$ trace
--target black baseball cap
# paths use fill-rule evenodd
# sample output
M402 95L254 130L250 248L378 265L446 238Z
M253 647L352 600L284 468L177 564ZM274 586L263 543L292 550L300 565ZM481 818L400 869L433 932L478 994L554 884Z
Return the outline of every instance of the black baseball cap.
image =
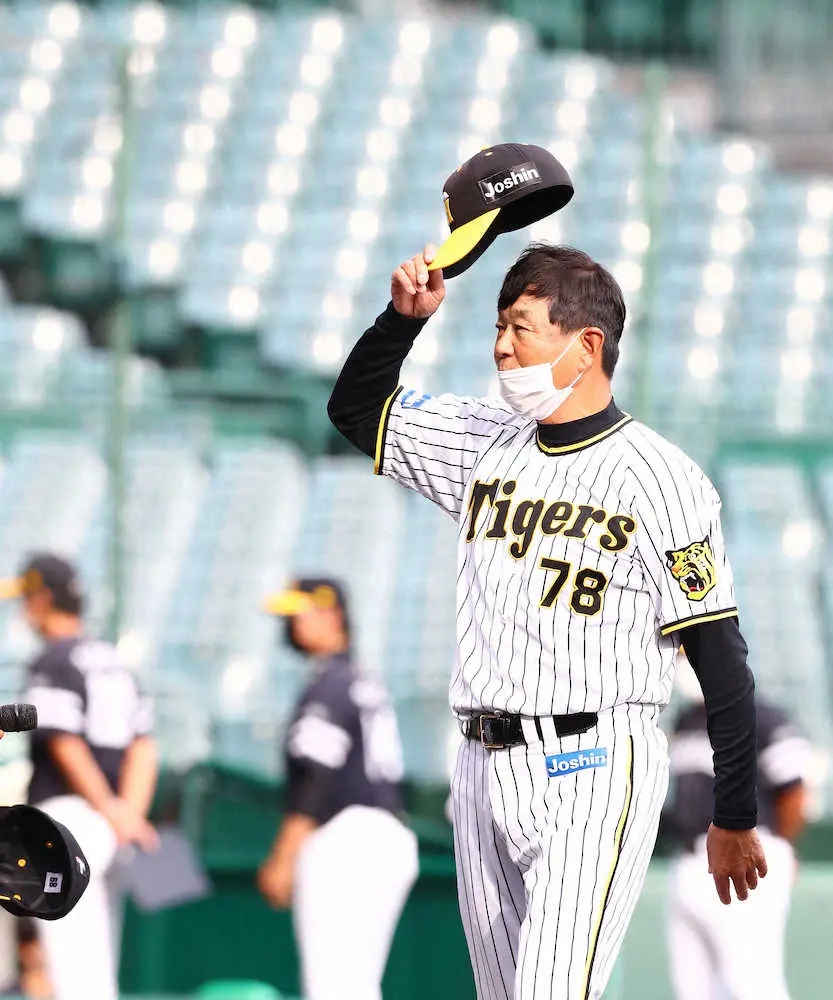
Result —
M264 610L270 614L283 617L291 617L315 609L339 608L346 613L347 602L343 586L339 581L329 577L306 577L297 579L287 588L272 594L264 601Z
M501 233L521 229L560 210L570 201L574 192L573 184L563 165L546 149L532 144L504 143L483 149L461 165L445 182L443 194L451 235L442 245L428 270L442 269L444 278L455 277L472 265Z
M76 904L89 884L89 865L78 843L66 827L35 807L26 805L0 807L0 906L16 916L54 920L65 916Z
M28 557L17 577L0 581L0 599L9 599L29 596L43 589L49 590L52 595L55 606L70 613L80 612L83 598L82 591L75 566L66 559L51 553L39 553Z

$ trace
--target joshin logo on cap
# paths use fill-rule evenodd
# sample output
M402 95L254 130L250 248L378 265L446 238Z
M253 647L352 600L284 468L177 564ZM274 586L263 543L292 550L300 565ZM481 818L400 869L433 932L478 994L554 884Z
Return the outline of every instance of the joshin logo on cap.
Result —
M523 187L531 187L541 183L540 173L533 163L527 162L509 169L498 172L478 182L480 190L486 202L491 203L495 201L504 193Z
M520 230L563 208L573 195L573 185L565 169L546 148L525 143L503 143L481 150L450 174L443 185L443 196L450 235L438 249L427 269L432 270L442 269L445 279L460 274L482 255L499 234Z

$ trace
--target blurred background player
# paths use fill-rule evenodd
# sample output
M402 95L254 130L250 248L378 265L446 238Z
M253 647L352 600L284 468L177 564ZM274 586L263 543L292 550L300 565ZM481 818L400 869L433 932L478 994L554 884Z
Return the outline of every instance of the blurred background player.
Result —
M36 929L41 939L56 1000L116 1000L121 928L121 880L128 855L119 849L131 844L152 850L157 835L146 818L155 791L157 762L155 742L150 734L150 707L113 645L86 637L82 618L83 596L74 565L48 552L30 558L18 578L3 584L4 597L21 597L26 622L43 641L45 647L28 668L25 700L37 706L39 725L31 740L32 773L27 800L71 828L88 858L92 876L87 892L74 910L60 921L39 921Z
M21 996L31 1000L50 1000L53 996L53 988L49 976L44 956L43 947L37 932L37 920L29 918L10 918L15 921L12 928L16 947L15 974L8 988L0 991L0 996L17 997Z
M381 996L381 982L396 923L419 870L416 837L402 821L402 754L396 719L385 689L377 679L361 675L352 659L349 617L344 592L336 580L306 578L266 601L268 612L286 617L288 642L311 660L312 677L302 693L289 724L285 747L287 779L286 813L271 852L258 873L259 888L271 906L292 908L305 997L309 1000L375 1000Z
M668 942L672 980L677 1000L790 1000L784 973L784 940L796 866L793 844L805 826L806 794L805 776L811 747L780 708L760 696L756 697L757 719L759 831L770 869L742 910L722 905L715 895L706 857L705 836L711 817L713 776L712 755L706 725L706 711L693 673L683 653L679 655L677 687L688 701L676 721L670 743L673 795L667 815L670 832L681 841L683 851L672 864L668 908Z

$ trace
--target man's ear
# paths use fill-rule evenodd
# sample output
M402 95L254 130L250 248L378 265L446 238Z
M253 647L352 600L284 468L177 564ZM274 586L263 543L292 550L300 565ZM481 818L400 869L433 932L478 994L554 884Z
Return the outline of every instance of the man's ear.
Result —
M581 333L581 339L582 345L589 356L593 359L597 357L601 357L604 345L605 334L599 327L588 327Z

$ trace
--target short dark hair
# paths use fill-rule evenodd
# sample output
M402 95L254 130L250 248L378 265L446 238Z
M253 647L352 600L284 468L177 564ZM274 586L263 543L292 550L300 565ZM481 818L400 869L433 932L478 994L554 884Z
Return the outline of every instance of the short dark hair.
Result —
M551 323L560 325L565 333L585 327L599 327L605 334L602 357L602 369L608 377L612 376L619 356L619 344L626 316L626 310L621 289L611 273L584 252L569 246L556 246L544 243L533 243L527 247L506 274L498 298L498 311L506 309L525 293L549 301L549 318Z

